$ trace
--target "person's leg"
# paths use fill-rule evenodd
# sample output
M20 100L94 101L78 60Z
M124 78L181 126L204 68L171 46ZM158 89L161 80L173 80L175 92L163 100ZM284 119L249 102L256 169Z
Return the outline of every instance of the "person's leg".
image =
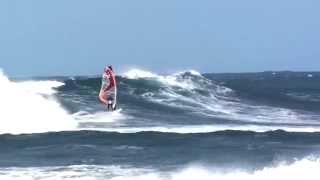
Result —
M108 106L108 110L112 110L113 108L112 109L113 101L113 96L112 98L111 94L108 94L106 99L107 99Z
M112 104L108 104L107 108L108 110L109 112L111 108L112 110Z
M106 105L108 104L107 99L107 92L102 89L101 89L99 94L99 98L100 102Z

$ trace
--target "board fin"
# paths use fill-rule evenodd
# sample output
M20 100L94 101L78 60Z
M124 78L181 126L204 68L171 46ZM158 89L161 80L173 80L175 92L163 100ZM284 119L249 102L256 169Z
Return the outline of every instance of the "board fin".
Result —
M114 112L117 108L116 104L114 103L113 102L112 109Z

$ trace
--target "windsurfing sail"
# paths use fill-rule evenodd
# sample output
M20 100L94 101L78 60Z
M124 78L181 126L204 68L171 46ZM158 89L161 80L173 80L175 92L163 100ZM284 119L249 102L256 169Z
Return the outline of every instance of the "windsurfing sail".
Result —
M107 110L116 110L117 106L117 85L116 76L113 70L112 66L106 66L104 70L103 76L102 79L102 86L99 95L99 99L103 104L107 105Z

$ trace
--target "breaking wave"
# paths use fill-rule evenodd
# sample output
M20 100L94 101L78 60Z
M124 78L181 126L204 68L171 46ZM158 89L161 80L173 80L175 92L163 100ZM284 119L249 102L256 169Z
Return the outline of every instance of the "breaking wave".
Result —
M133 80L127 83L128 89L132 96L141 96L146 100L152 102L181 109L200 114L205 116L243 122L256 123L289 124L299 124L320 125L315 114L302 113L296 110L279 107L274 107L242 100L234 90L218 84L204 77L199 73L195 71L190 71L182 72L167 76L154 74L155 73L135 69L124 74L123 77ZM131 85L135 84L144 85L141 87L131 86Z
M0 107L1 111L0 116L0 133L11 133L15 134L22 133L36 133L52 131L72 130L77 127L77 122L73 120L69 114L61 106L52 95L56 92L54 89L64 84L56 81L42 81L12 82L0 71L0 88L1 86L0 95Z

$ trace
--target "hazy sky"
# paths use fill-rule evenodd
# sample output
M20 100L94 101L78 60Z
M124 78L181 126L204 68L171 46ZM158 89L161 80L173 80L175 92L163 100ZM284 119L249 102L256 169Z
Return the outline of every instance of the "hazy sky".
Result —
M278 70L320 70L320 0L314 0L198 0L52 0L0 0L0 66L8 75L15 76L93 74L99 74L105 64L112 64L120 71L134 66L158 72L171 72L184 69L194 69L204 72L232 72Z

